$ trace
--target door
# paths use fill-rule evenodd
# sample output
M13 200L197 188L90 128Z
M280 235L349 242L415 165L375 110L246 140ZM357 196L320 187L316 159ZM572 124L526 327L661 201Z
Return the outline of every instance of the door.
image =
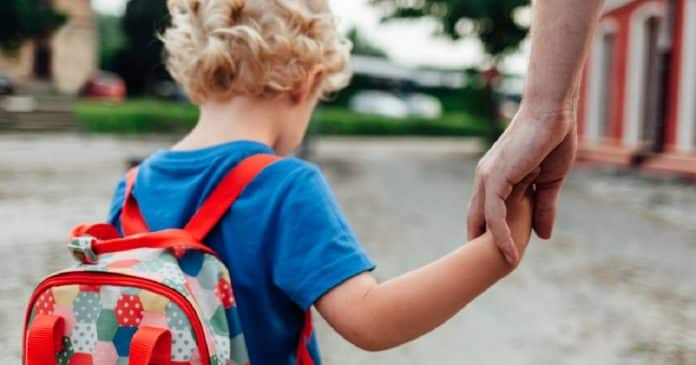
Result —
M51 66L52 62L51 57L51 50L50 45L48 41L44 39L40 39L35 41L34 57L34 74L35 78L42 80L47 80L51 79Z
M661 19L657 17L650 17L645 21L644 30L646 32L645 63L644 73L645 85L643 98L640 146L641 151L648 153L657 153L663 151L664 139L664 128L668 75L669 53L661 50L658 43L660 33Z
M615 33L606 33L602 36L601 47L601 80L602 86L599 91L599 116L597 133L599 140L603 140L610 136L611 132L613 106L613 79L612 71L614 63L614 57Z

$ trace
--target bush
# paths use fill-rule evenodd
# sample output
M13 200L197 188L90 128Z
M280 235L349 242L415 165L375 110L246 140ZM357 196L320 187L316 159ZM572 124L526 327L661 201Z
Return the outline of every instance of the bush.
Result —
M465 113L449 113L436 120L430 120L417 118L395 119L372 115L356 114L346 109L340 108L321 108L315 113L310 130L314 133L325 135L372 135L379 136L402 135L435 136L481 136L485 135L487 128L485 121Z
M76 112L81 128L90 132L113 133L133 133L178 132L187 130L193 127L198 117L198 111L195 106L188 104L143 99L139 100L131 100L119 104L89 101L81 101L77 103Z
M433 136L484 136L488 127L484 119L463 112L449 113L436 120L429 120L417 118L395 119L371 115L356 114L344 108L336 107L321 107L314 115L310 129L314 133L325 135L368 135L383 136L406 135ZM193 128L199 113L194 105L180 103L143 99L139 100L131 100L121 104L117 104L89 101L79 101L76 110L81 128L87 131L103 133L162 133L181 132Z

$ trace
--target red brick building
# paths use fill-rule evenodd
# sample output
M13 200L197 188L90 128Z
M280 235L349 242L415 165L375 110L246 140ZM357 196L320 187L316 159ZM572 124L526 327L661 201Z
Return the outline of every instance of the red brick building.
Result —
M696 178L696 0L608 0L598 30L584 75L579 112L580 161L626 166L633 166L648 170L687 175Z

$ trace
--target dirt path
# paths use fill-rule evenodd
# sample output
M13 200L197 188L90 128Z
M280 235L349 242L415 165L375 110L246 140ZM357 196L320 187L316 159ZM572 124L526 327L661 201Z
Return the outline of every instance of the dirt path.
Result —
M579 171L574 174L562 198L557 232L553 241L533 243L521 268L436 332L399 349L377 354L365 353L353 348L320 322L318 327L325 364L619 364L696 364L696 230L696 189L686 185L599 172ZM114 181L122 173L126 158L144 155L171 142L166 139L128 139L46 134L42 135L0 135L0 219L3 236L0 246L0 276L5 279L0 291L0 364L18 364L23 309L31 288L43 275L71 263L62 239L73 223L103 219ZM470 192L478 146L467 140L328 140L319 144L317 157L360 238L379 266L375 274L384 280L426 263L456 248L465 241L466 200Z

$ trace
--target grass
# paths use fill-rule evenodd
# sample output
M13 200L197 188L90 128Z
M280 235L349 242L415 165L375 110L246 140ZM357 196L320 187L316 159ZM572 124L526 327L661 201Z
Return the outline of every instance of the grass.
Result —
M326 107L318 110L315 114L311 127L313 132L324 135L354 135L397 136L404 135L427 136L483 136L486 132L487 125L485 120L463 112L449 113L438 119L432 120L417 118L394 119L378 116L353 113L347 109Z
M85 131L104 133L144 133L167 132L177 132L189 129L196 123L198 112L195 106L187 104L146 99L137 99L119 103L114 103L90 101L79 101L76 106L76 112L80 126Z
M324 135L399 136L409 135L420 136L484 136L488 127L486 120L463 112L449 113L438 119L432 120L417 118L395 119L371 115L356 114L342 107L323 106L315 113L311 128L312 132ZM198 115L197 109L193 105L147 99L137 99L118 104L90 101L79 101L76 106L76 112L81 128L89 132L104 133L173 133L188 130L194 125Z

